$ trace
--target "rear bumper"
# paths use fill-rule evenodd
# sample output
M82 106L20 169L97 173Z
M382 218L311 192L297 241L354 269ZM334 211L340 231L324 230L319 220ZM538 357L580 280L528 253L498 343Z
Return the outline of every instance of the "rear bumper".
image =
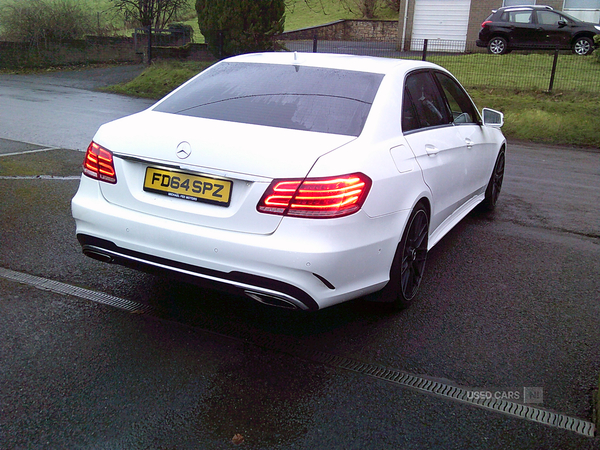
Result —
M476 46L479 47L483 47L483 48L487 47L488 42L479 39L477 40L476 41Z
M253 299L272 306L309 311L319 310L318 304L305 292L292 285L263 277L236 272L227 273L202 268L122 248L110 241L78 233L77 238L85 255L102 262L113 263L152 273L161 273L166 272L185 281L212 288L249 296Z
M85 254L100 261L111 262L141 270L166 272L194 283L244 294L256 300L272 305L312 311L375 292L387 285L392 259L410 211L401 211L372 219L362 211L347 217L326 220L285 218L274 233L265 235L223 230L151 215L114 205L104 199L95 181L82 180L79 190L72 201L72 211L76 224L76 233Z

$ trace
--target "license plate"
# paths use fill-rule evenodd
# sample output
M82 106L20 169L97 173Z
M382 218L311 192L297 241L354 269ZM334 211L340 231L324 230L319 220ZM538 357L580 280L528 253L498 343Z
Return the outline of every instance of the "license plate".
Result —
M165 195L176 198L192 201L209 203L227 207L230 202L232 185L232 181L190 174L182 172L160 169L152 167L148 167L146 171L143 190L146 191Z

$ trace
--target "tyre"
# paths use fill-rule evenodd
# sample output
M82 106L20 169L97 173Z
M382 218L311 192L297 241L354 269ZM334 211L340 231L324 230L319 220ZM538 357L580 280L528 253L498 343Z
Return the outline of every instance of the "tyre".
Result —
M400 243L397 248L390 272L390 280L381 293L380 298L385 301L394 303L396 307L403 309L408 307L415 297L424 273L427 256L429 221L428 212L422 203L418 203L410 215Z
M488 49L489 53L493 54L497 54L499 55L507 53L507 41L503 38L498 36L491 39L488 44Z
M594 47L592 39L585 37L578 37L573 44L573 53L583 56L589 54L593 51Z
M489 211L493 210L497 203L501 190L503 181L505 166L505 152L502 148L498 156L485 193L485 197L481 205L485 209Z

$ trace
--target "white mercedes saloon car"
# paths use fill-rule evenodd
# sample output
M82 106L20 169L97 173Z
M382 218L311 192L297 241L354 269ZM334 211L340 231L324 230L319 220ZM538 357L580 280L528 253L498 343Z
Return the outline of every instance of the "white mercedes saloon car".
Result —
M265 304L302 310L316 310L365 295L403 307L413 302L423 275L428 250L477 205L491 209L497 204L504 173L506 142L502 132L503 114L488 108L480 112L455 78L441 67L427 62L343 55L279 52L236 56L213 65L146 110L101 126L86 152L79 189L71 203L77 237L85 255L98 260L145 270L165 272L209 287L231 289Z

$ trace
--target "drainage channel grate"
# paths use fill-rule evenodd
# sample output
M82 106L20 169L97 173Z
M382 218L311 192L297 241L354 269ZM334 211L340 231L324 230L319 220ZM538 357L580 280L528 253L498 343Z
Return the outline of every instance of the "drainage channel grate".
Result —
M558 413L549 411L542 408L495 398L473 398L471 389L453 386L448 384L414 375L398 370L361 362L347 358L316 351L305 355L297 354L312 361L356 372L418 390L423 391L457 401L500 413L577 433L589 437L595 437L595 425L590 422Z
M69 295L81 298L87 300L111 306L133 313L151 313L153 309L149 306L141 304L103 293L82 288L59 282L6 269L0 267L0 276L7 279L26 284L41 289L50 291L55 293Z
M543 408L496 398L477 398L472 395L474 390L469 388L455 386L421 376L414 375L400 370L363 362L349 358L315 350L307 350L294 343L286 343L280 340L275 341L271 338L263 339L243 339L246 343L254 344L269 350L285 353L312 362L352 371L357 373L446 398L455 401L507 415L574 432L587 437L594 437L596 432L594 423L588 421L547 410Z
M515 417L566 430L588 437L595 437L595 425L587 421L537 407L495 398L473 398L471 389L455 386L418 376L399 370L362 362L349 358L314 350L307 350L294 343L283 340L274 340L266 335L264 339L253 337L233 337L225 330L211 330L197 329L208 333L243 342L270 350L283 353L313 362L351 371L452 400ZM155 315L156 311L152 307L116 297L54 281L9 270L0 267L0 277L26 284L57 293L75 296L87 300L112 306L129 312Z

